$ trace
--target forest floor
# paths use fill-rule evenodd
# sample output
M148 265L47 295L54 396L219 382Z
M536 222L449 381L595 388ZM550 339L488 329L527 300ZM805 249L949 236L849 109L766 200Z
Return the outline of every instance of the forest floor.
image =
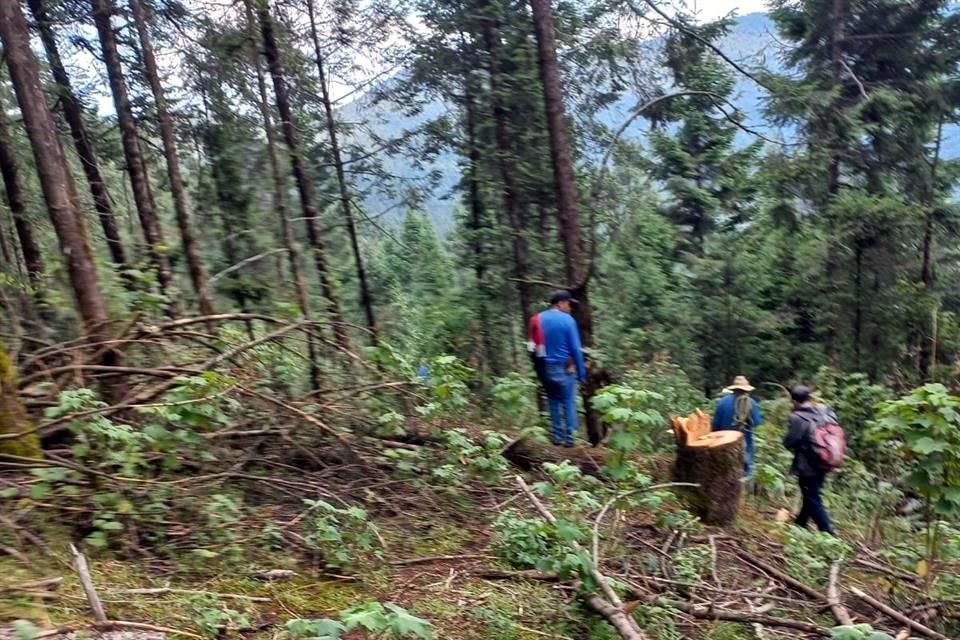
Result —
M523 505L523 494L510 489L475 485L444 493L407 479L363 484L361 471L346 469L327 482L331 490L346 486L361 486L371 520L377 527L381 557L352 558L353 567L340 573L322 568L330 563L306 549L286 527L304 516L296 490L283 492L289 499L277 500L252 492L247 497L259 518L236 522L201 555L176 553L176 542L161 556L135 545L120 560L100 553L90 558L91 575L110 620L134 621L179 631L183 636L275 638L288 620L335 617L340 611L369 601L394 602L433 624L435 638L502 640L534 640L545 637L602 640L617 637L603 619L587 611L569 584L504 565L491 545L493 520L509 505ZM608 567L612 575L644 575L637 588L691 604L809 623L821 630L820 634L733 620L711 620L710 615L646 607L640 622L658 638L729 639L818 637L835 624L826 605L764 570L764 564L784 571L783 526L777 522L777 508L752 495L743 500L739 520L728 529L707 528L695 539L684 540L654 526L655 514L638 511L622 514L614 529L627 548L615 561L643 568L639 572L628 567ZM48 523L36 529L38 519L20 521L47 544L46 550L26 540L21 552L0 557L1 585L22 585L36 580L58 579L50 586L18 591L0 587L0 620L28 619L41 630L86 625L90 620L90 607L70 562L68 529ZM702 584L687 584L670 563L685 546L710 548L709 571ZM884 588L883 573L894 570L878 566L873 573L847 568L844 579L868 589ZM852 611L856 620L895 632L898 624L883 620L870 607ZM290 472L281 481L287 486L314 481L319 475L304 471L299 477ZM284 543L265 545L263 532L281 530ZM168 537L176 541L178 523L167 523Z

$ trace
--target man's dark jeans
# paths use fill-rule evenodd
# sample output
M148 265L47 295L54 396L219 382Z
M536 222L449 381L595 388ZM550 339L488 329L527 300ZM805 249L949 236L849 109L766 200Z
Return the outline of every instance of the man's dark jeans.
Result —
M811 518L821 532L833 534L832 524L823 504L821 493L826 475L822 474L808 476L804 475L798 476L798 480L803 500L802 507L794 523L805 529Z

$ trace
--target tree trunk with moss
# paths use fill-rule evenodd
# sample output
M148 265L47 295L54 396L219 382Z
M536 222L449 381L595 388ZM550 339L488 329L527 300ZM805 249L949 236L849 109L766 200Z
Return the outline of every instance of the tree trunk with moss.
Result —
M17 375L13 364L2 343L0 343L0 455L9 455L34 458L41 457L40 441L37 433L29 433L16 438L16 434L30 431L32 427L24 407L18 395Z

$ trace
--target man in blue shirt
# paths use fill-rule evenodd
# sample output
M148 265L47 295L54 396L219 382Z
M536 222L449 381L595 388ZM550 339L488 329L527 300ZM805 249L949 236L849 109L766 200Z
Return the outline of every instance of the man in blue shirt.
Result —
M749 394L754 390L745 376L737 376L732 384L724 390L729 394L719 400L716 406L712 422L712 431L727 430L734 430L743 432L744 444L744 478L752 477L754 458L754 446L753 431L762 421L759 405Z
M574 433L578 425L576 402L576 381L586 381L586 369L577 325L571 314L572 306L576 301L568 290L555 291L550 300L551 308L538 314L531 321L531 341L542 340L542 345L536 344L538 355L542 354L544 372L543 377L544 389L547 396L552 426L551 441L556 445L572 447L574 442ZM534 337L534 327L540 332Z

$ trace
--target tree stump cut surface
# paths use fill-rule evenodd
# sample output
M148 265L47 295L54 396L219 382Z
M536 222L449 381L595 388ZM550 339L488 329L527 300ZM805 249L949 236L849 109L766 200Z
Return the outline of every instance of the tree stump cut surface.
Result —
M672 417L671 421L677 444L677 453L673 469L673 479L677 482L697 483L700 487L686 492L691 509L698 515L706 525L728 525L735 519L742 489L743 457L743 435L738 431L710 431L710 416L699 411L686 417Z

